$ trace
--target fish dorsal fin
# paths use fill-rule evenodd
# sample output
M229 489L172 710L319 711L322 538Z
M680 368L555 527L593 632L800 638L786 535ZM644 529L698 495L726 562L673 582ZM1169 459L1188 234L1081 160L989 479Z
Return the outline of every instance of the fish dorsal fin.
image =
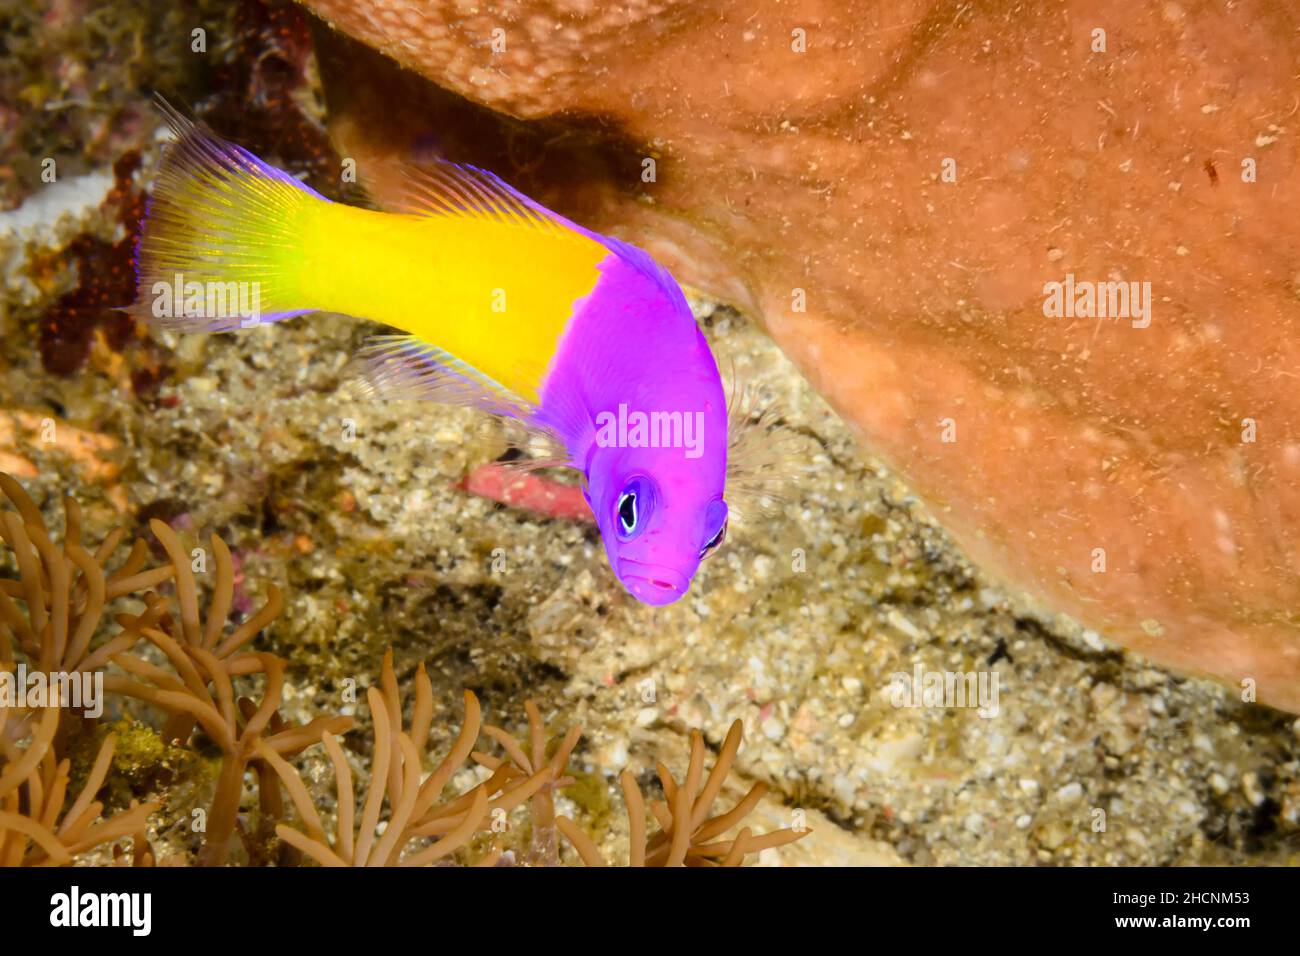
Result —
M512 187L495 174L475 166L434 159L422 160L375 160L372 172L383 179L386 186L380 192L385 203L396 210L421 215L487 217L503 223L525 226L560 233L578 231L576 225L531 199Z
M597 238L600 243L655 283L674 301L689 310L689 306L680 285L665 266L661 264L643 249L628 242L608 235L602 235Z

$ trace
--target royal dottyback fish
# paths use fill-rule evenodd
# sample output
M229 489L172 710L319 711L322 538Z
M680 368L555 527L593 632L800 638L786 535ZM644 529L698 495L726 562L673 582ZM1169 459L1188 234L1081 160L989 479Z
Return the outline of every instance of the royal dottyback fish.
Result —
M177 139L165 148L137 249L137 314L174 329L224 331L322 310L380 322L401 332L380 337L359 357L374 391L382 397L419 398L471 406L521 422L563 446L562 462L579 470L612 568L628 591L645 604L667 605L685 594L702 559L722 542L727 528L728 404L715 359L675 279L643 250L580 227L514 190L489 171L439 161L401 164L404 197L391 212L336 203L163 105Z

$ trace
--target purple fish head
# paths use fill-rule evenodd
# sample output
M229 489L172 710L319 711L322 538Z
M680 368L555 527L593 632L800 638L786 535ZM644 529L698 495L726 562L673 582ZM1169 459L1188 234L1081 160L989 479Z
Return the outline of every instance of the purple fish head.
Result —
M728 510L723 497L725 474L725 430L718 462L684 458L681 448L597 448L592 457L587 493L604 542L610 565L625 588L642 603L667 606L685 595L702 559L720 544L726 533Z
M724 540L729 510L724 500L728 422L724 392L706 343L699 335L700 360L658 377L654 386L638 393L638 397L596 414L596 437L587 471L587 494L605 545L611 567L628 592L644 603L657 606L673 603L686 593L700 563Z
M611 248L594 291L580 306L544 390L543 405L586 476L585 492L603 539L610 566L624 587L645 605L668 605L685 595L702 559L721 543L727 527L728 507L724 500L728 446L728 408L715 358L678 284L644 252L613 240L601 239Z

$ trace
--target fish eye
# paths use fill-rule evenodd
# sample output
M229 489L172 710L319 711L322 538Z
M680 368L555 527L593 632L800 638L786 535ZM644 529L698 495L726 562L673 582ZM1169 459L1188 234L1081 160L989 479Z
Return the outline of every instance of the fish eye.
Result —
M725 501L717 500L710 504L706 514L707 526L717 526L718 529L704 545L700 553L701 560L709 556L725 541L729 522L729 514Z
M616 508L616 514L619 536L622 540L630 540L638 535L648 519L650 509L653 503L653 487L647 479L638 477L629 480L618 497Z
M630 535L635 532L637 524L636 494L632 492L625 492L619 497L618 508L618 514L621 528L624 534Z
M723 523L716 534L705 544L701 552L701 559L709 557L725 540L729 522L727 518Z

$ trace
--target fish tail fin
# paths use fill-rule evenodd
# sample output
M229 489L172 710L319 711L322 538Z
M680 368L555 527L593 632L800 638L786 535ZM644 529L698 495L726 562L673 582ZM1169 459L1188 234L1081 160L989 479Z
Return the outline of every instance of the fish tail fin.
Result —
M281 319L312 310L305 289L302 238L315 212L329 202L299 181L190 120L158 97L158 104L177 139L166 145L135 251L137 298L131 312L153 324L190 331L223 331Z

